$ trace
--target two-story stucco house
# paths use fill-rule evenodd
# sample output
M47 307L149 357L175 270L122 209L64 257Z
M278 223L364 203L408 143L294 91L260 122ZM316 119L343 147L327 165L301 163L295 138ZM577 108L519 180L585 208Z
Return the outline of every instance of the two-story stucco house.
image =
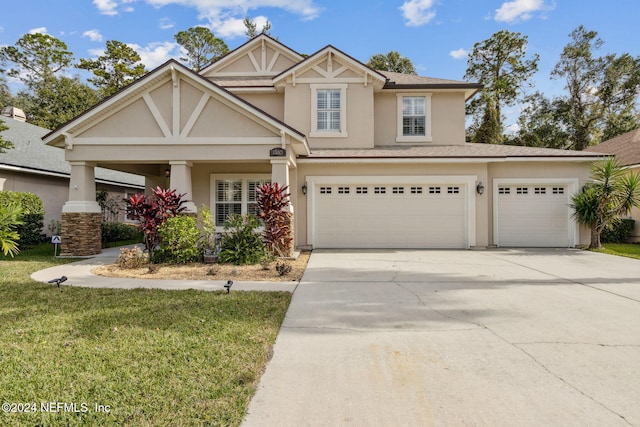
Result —
M270 37L261 34L196 74L172 59L108 99L44 137L46 143L63 148L72 167L69 201L64 205L63 238L66 253L85 255L101 251L99 242L77 241L78 232L98 236L93 179L96 166L145 175L147 187L159 185L186 193L191 211L204 204L210 206L220 227L228 213L252 213L256 183L271 181L290 186L296 246L319 248L466 248L496 246L541 246L572 247L589 239L570 217L568 199L589 176L589 163L600 156L596 153L465 143L465 102L481 88L478 84L375 71L331 45L305 57Z

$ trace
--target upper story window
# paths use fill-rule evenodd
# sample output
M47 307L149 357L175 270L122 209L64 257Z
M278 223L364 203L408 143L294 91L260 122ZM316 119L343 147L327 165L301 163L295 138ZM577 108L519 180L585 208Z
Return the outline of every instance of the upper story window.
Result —
M431 133L431 99L430 94L422 95L397 94L397 99L398 121L396 142L428 142L432 140Z
M346 114L346 96L347 84L341 84L334 85L328 84L311 84L312 97L311 114L311 129L310 136L315 137L347 137Z

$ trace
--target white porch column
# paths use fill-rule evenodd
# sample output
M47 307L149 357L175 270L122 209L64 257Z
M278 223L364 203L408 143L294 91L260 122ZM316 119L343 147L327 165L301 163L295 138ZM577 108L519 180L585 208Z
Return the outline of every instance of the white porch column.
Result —
M69 194L69 199L63 207L62 212L73 212L96 213L101 213L101 209L96 200L95 171L95 163L87 162L75 162L70 162L71 168L71 172Z
M271 179L274 183L276 182L282 187L290 185L289 172L289 159L271 159L272 170ZM292 193L294 189L289 188L288 192Z
M186 207L186 212L193 213L197 213L197 207L193 201L192 186L191 169L193 165L192 162L186 161L170 161L169 163L171 167L170 182L170 189L175 189L178 194L185 194L183 199L187 202L183 205Z

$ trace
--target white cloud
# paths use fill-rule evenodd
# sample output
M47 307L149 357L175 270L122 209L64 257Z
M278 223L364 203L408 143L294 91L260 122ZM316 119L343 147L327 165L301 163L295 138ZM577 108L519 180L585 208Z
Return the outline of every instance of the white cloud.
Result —
M468 51L462 48L459 49L450 51L449 54L449 55L455 59L463 59L467 57L468 53Z
M101 14L110 15L117 15L118 13L116 10L118 3L113 0L93 0L93 4L94 4Z
M243 17L248 16L250 10L258 9L263 7L278 8L301 16L303 20L313 20L319 15L321 8L315 5L314 0L143 0L157 8L168 5L179 5L196 9L200 19L207 20L212 31L218 36L231 38L244 35ZM260 21L257 27L261 28Z
M101 35L99 30L95 29L91 29L93 30L88 30L83 33L81 37L86 37L95 42L100 42L103 40L103 36Z
M159 28L163 30L165 30L173 28L175 25L175 23L170 19L172 18L165 17L163 18L161 18L159 22Z
M88 53L94 58L104 55L105 51L105 50L100 48L97 48L93 49L88 49Z
M404 2L400 8L408 26L420 26L428 23L436 16L436 12L433 10L434 0L409 0Z
M39 28L34 28L29 30L28 33L31 34L35 34L39 33L43 34L47 34L47 30L46 27L37 27Z
M554 5L546 5L544 0L514 0L510 1L504 2L498 10L497 8L494 18L495 20L501 22L513 23L519 21L524 21L530 19L533 15L533 13L553 9Z
M101 14L109 15L111 16L118 15L118 6L127 4L135 2L137 0L93 0L93 4L94 4ZM122 11L127 12L132 12L135 10L133 6L126 6L122 8Z
M177 43L169 42L153 42L144 47L136 44L127 44L132 48L140 55L141 61L149 70L153 69L162 64L171 58L179 56L179 46Z
M244 25L244 18L228 18L224 20L218 20L211 22L212 31L214 32L217 37L227 38L231 39L235 37L244 36L246 28ZM251 18L256 25L256 28L259 33L266 24L269 18L263 16L256 16L258 17Z

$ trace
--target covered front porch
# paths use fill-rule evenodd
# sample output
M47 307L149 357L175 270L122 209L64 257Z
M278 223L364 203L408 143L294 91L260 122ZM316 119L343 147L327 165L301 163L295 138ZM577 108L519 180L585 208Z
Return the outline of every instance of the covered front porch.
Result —
M303 134L172 60L43 138L47 144L65 149L65 158L71 165L69 200L62 209L62 255L89 256L101 252L100 229L101 217L99 204L95 201L95 166L145 175L147 190L158 186L177 190L187 201L187 212L195 213L199 205L208 204L214 213L224 202L231 204L237 200L220 200L214 184L219 181L247 180L249 176L297 188L290 172L297 167L296 158L310 152L306 138ZM241 187L240 211L246 213L249 207L248 188ZM294 205L297 195L294 190L291 201Z

